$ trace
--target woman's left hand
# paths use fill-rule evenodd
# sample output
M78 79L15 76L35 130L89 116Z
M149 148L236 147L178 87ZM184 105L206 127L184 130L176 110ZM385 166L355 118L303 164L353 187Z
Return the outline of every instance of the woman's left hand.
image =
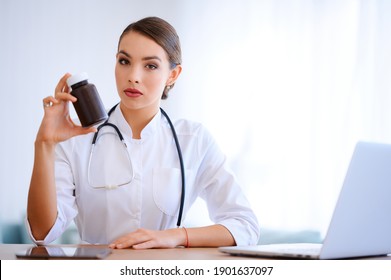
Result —
M139 229L133 232L123 236L111 243L109 247L113 249L117 249L132 248L137 249L160 248L172 248L186 244L186 234L182 228L178 228L158 231L143 229Z

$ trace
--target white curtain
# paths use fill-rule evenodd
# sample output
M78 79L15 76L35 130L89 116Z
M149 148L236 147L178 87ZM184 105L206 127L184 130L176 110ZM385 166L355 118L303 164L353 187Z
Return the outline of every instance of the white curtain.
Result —
M356 140L391 142L390 95L391 60L390 17L391 1L359 1L353 0L333 1L205 1L203 8L198 10L200 17L192 26L199 40L191 50L187 45L185 51L193 56L185 63L190 68L199 67L201 80L191 75L180 85L186 88L186 99L180 100L183 110L200 110L204 121L212 131L227 154L258 216L262 226L291 229L317 229L323 232L327 228ZM188 13L193 13L192 4L188 3ZM186 28L185 35L193 33ZM194 88L188 88L193 80Z

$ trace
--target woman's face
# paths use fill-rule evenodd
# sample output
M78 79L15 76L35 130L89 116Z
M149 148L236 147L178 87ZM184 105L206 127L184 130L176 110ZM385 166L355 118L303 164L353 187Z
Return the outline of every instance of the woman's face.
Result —
M166 86L173 84L179 75L181 70L180 65L171 70L167 54L163 48L151 39L136 32L130 32L124 35L119 45L116 61L115 73L117 89L121 100L122 109L133 110L145 109L152 113L156 113L159 107L162 94Z

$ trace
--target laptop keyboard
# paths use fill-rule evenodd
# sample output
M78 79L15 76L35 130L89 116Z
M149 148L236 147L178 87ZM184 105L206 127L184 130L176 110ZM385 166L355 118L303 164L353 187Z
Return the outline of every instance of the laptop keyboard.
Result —
M321 248L322 244L313 244L303 243L299 243L297 244L286 244L270 245L266 245L265 248L266 250L266 246L271 246L270 249L273 248L271 251L276 252L283 254L287 254L309 256L318 256L320 253Z
M305 255L309 255L314 256L319 255L320 251L320 248L295 248L291 247L293 248L282 248L278 249L278 252L284 254L292 254Z

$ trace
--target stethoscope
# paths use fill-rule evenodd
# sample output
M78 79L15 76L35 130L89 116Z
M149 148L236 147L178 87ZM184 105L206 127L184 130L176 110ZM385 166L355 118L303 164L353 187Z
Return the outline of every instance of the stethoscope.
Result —
M123 136L117 126L112 123L108 122L111 114L114 112L119 103L118 103L109 110L108 115L109 118L103 123L99 125L93 137L88 166L88 170L90 170L91 162L92 157L95 145L98 139L98 136L101 129L108 126L114 129L124 147L128 157L132 175L130 180L120 185L116 186L106 186L103 188L110 189L116 188L120 186L128 184L132 181L134 177L134 173L129 153L127 149L127 146ZM182 217L185 199L185 175L184 164L181 150L175 129L169 117L165 111L160 107L161 114L162 113L168 122L172 132L175 142L180 164L181 176L181 195L179 211L178 215L177 226L179 227L181 224ZM88 182L91 186L90 179L90 172L88 172Z

